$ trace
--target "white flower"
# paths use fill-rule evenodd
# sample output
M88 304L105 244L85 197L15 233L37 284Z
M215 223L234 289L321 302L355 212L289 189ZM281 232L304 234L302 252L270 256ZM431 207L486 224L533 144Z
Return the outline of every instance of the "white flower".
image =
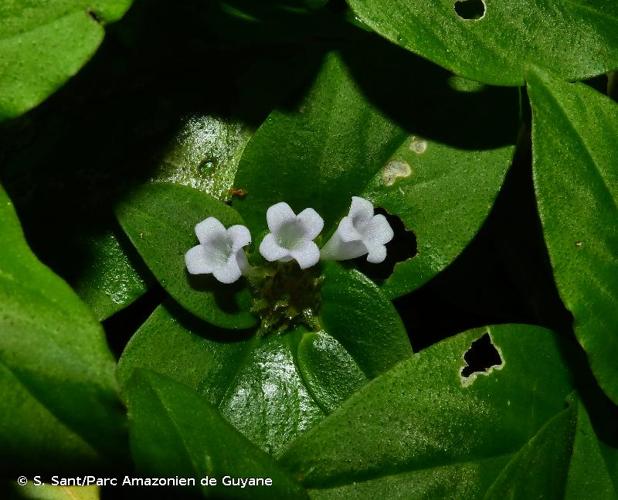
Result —
M249 230L244 225L235 225L226 229L220 221L212 216L195 225L195 232L200 243L185 253L185 261L187 269L190 274L213 274L216 279L222 283L229 284L238 280L243 272L249 267L243 248L251 242L251 236Z
M270 231L260 244L259 250L262 256L270 262L279 261L287 262L295 259L302 270L314 265L319 261L320 255L319 249L313 241L322 230L324 222L318 213L312 208L307 208L296 215L289 205L283 201L270 207L267 211L267 223Z
M374 208L371 202L360 197L352 197L351 207L348 215L341 220L336 231L330 239L321 250L321 257L325 260L348 260L367 254L367 261L373 263L382 263L386 257L386 249L385 244L393 239L394 233L385 217L380 214L374 216Z

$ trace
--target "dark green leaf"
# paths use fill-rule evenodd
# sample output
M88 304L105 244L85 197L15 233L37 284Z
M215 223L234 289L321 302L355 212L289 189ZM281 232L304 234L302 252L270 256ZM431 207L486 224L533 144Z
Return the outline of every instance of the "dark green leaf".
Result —
M346 399L358 389L367 382L367 378L348 351L333 337L324 332L307 332L302 338L298 345L297 358L297 366L304 383L312 397L326 413L331 413Z
M618 450L597 439L595 432L585 408L582 404L578 402L573 448L567 478L565 497L575 499L587 497L602 499L618 498Z
M209 486L201 488L205 496L222 495L238 498L305 498L306 494L303 489L283 472L272 459L249 442L222 418L213 406L207 403L189 388L170 379L145 370L138 370L125 387L129 410L130 433L132 454L139 470L143 473L160 477L178 476L195 478L199 485L199 479L208 476L218 478L219 486ZM272 478L272 487L227 488L221 484L221 478L225 475L236 477Z
M0 187L0 232L3 242L0 252L0 390L4 407L0 417L0 447L3 462L45 468L92 464L106 461L122 452L124 435L123 417L116 394L116 382L114 376L114 360L107 347L102 330L87 308L67 285L36 259L26 244L11 202Z
M390 369L394 363L411 355L411 349L405 328L397 312L371 280L365 277L359 271L346 271L334 263L325 264L325 280L321 292L322 303L319 315L322 328L331 334L343 345L362 368L363 371L370 379Z
M569 372L562 359L555 336L549 331L536 327L520 325L506 325L473 330L437 344L402 362L364 387L321 423L292 443L280 460L317 497L365 498L382 492L405 491L411 497L455 496L459 498L476 498L482 495L512 454L526 444L547 420L564 408L565 399L572 389ZM471 358L465 354L474 347L472 343L487 333L501 360L483 373L462 372Z
M531 66L539 66L566 79L582 79L607 72L618 65L618 45L615 40L618 27L618 5L612 0L599 0L595 2L584 0L569 0L556 4L548 0L538 1L528 0L495 2L482 0L442 0L438 2L429 2L422 0L347 0L355 13L364 23L389 40L435 62L459 75L490 84L505 85L522 85L527 68Z
M125 385L134 369L140 367L151 369L192 387L212 404L238 429L260 447L277 455L284 445L316 423L370 378L386 370L412 353L406 333L393 307L376 286L357 272L347 272L332 264L326 271L322 311L320 319L322 330L312 333L301 327L281 334L272 334L260 337L217 331L201 322L192 321L179 313L160 307L132 338L121 358L118 373L121 385ZM335 311L345 311L346 323L334 318ZM361 296L365 302L358 302L358 310L353 305ZM345 295L351 289L356 289L354 293Z
M410 136L392 155L385 166L368 185L363 195L390 213L398 215L416 234L417 254L414 258L398 263L393 273L383 284L384 291L391 297L396 297L418 288L452 263L474 237L489 213L510 164L513 148L509 147L491 151L471 151L457 150L433 141ZM416 152L416 147L424 148L422 155ZM395 176L408 172L407 176L399 178Z
M563 498L566 475L572 447L573 413L573 409L567 409L548 421L534 437L528 441L503 470L495 482L488 491L486 497L491 498Z
M191 387L210 403L217 407L223 416L249 439L266 451L277 454L282 446L321 418L324 413L310 395L296 367L295 354L306 331L298 330L281 335L268 336L262 339L252 336L233 337L233 332L218 332L203 323L199 324L182 316L177 319L167 309L160 307L146 322L133 337L124 352L119 365L118 376L123 387L136 368L147 368L170 377Z
M234 121L205 114L193 114L180 120L179 130L165 137L165 144L153 159L148 149L137 145L149 120L138 103L132 102L130 107L114 101L110 111L91 97L88 102L97 102L97 107L92 108L98 119L93 123L79 114L71 113L58 116L56 108L43 110L32 119L20 134L8 135L1 138L0 152L2 176L29 233L28 237L38 255L70 284L101 321L124 308L144 293L152 280L111 215L111 208L121 189L133 184L143 184L145 180L166 181L195 187L220 199L228 199L241 152L250 135L249 129ZM94 159L84 164L84 156L92 158L92 150L99 148L99 141L115 143L115 147L98 153ZM119 115L128 115L138 124L116 123ZM140 151L137 161L124 149L129 146ZM174 119L166 114L164 119Z
M533 438L528 441L503 470L486 494L486 498L573 498L616 499L618 494L600 449L604 446L615 455L618 451L607 447L597 439L585 409L576 400L569 408L558 414L546 423Z
M546 243L559 293L567 309L573 314L575 333L588 356L593 371L601 386L614 402L618 402L618 336L615 328L618 323L618 211L616 203L618 195L618 104L581 84L569 84L550 79L539 73L529 74L528 86L533 112L533 158L534 178L538 207Z
M466 112L475 116L474 99L464 93L460 95L447 85L445 76L409 57L405 58L382 49L366 53L364 68L359 62L359 53L346 55L346 63L334 53L328 56L313 87L295 112L274 111L247 145L239 166L235 185L248 191L246 197L234 203L257 239L266 229L266 209L275 202L286 201L297 211L309 206L317 210L325 220L325 237L334 230L340 218L346 215L353 195L364 196L401 218L408 229L415 233L419 255L395 267L394 274L384 283L387 293L394 297L415 289L437 274L460 253L477 231L490 209L511 159L513 148L495 146L510 130L510 113L501 116L503 124L488 129L491 121L476 127L475 117L466 124L458 124L450 118L456 96L462 98ZM372 104L372 99L381 100L380 94L369 99L364 94L390 78L384 71L407 62L417 71L402 74L402 83L393 89L397 106L410 106L409 116L400 117L404 123L451 138L456 144L465 144L465 148L448 146L409 133L397 124L401 120L390 120ZM416 104L426 96L448 103L437 104L432 113L424 111L425 104ZM360 88L354 77L359 70L358 80L368 88ZM420 76L425 68L431 79L425 80ZM499 138L495 138L496 130L508 131ZM385 107L390 110L394 104L391 100Z
M223 285L211 276L190 276L186 270L184 256L187 250L198 244L194 229L195 225L210 216L214 216L226 226L244 223L233 209L205 193L185 186L155 183L147 184L133 192L118 208L117 215L121 225L147 265L165 289L191 313L215 325L228 328L248 328L255 324L255 317L249 312L250 294L243 281L230 285Z
M237 186L246 189L248 195L234 204L254 233L266 229L266 209L278 201L286 201L297 211L311 205L324 219L329 230L348 209L351 195L361 193L370 179L399 144L405 134L396 125L380 115L379 111L370 106L355 84L340 57L330 54L324 63L315 83L297 110L290 112L274 111L256 133L245 149L235 181Z
M0 121L15 117L36 106L77 73L96 51L104 36L104 24L118 20L130 6L132 0L57 0L50 2L2 0L0 4L0 16L2 20L0 27Z
M87 267L74 280L74 289L79 296L91 309L98 320L104 320L133 302L147 291L147 284L145 280L136 270L134 264L129 257L127 250L122 246L117 236L111 231L98 235L94 235L84 241L92 258L92 265Z

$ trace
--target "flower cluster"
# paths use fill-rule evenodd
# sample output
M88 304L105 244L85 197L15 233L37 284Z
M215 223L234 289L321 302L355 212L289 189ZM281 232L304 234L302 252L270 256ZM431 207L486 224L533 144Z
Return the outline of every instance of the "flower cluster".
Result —
M314 241L323 229L324 222L321 216L312 208L307 208L296 215L288 204L284 202L277 203L269 208L266 215L269 232L260 243L259 252L269 262L279 261L284 262L295 260L301 269L306 269L315 265L320 260L347 260L367 255L367 260L372 263L380 263L386 259L386 243L392 240L394 233L385 217L380 214L374 214L374 208L371 202L359 197L353 197L348 215L341 220L335 232L321 250ZM188 272L192 274L211 274L222 283L233 283L251 269L243 249L252 242L249 229L242 225L235 225L226 229L220 221L212 216L196 225L195 231L200 244L190 249L184 256Z

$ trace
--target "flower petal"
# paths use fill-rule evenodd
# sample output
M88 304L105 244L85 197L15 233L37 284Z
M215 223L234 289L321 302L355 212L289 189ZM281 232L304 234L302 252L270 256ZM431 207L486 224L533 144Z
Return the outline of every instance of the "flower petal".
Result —
M280 202L269 207L266 214L268 227L272 233L276 233L283 224L296 218L296 216L294 212L288 204L284 202Z
M259 250L261 255L268 261L272 262L284 259L284 258L289 257L290 253L287 249L282 248L277 242L273 234L271 232L265 236L260 245Z
M199 223L195 226L195 232L198 239L200 243L204 243L206 241L210 238L226 231L224 226L219 220L214 217L209 217L203 221Z
M212 262L210 262L203 246L201 245L197 245L186 252L185 257L185 262L187 269L190 274L207 274L212 272L213 267Z
M361 221L369 220L374 214L374 206L370 201L360 197L354 196L353 195L350 210L348 216L353 219Z
M344 217L340 222L337 231L342 241L347 242L356 241L360 241L364 238L354 225L352 217Z
M216 279L225 284L230 284L238 280L242 273L237 261L236 255L232 255L228 261L225 265L216 267L213 271L213 275L214 275Z
M251 267L247 259L245 252L241 249L237 251L235 255L236 261L243 275L244 274L251 268Z
M386 258L387 254L387 250L385 245L376 245L371 248L370 249L367 257L367 261L371 263L376 264L383 262Z
M321 250L320 255L323 260L335 260L339 261L352 259L367 254L367 247L360 241L343 242L338 232L336 232Z
M324 221L320 215L312 208L307 208L298 214L297 218L301 221L305 229L305 237L311 240L315 239L320 233L324 226Z
M306 240L301 242L290 251L290 255L297 261L301 269L306 269L315 265L320 260L320 251L316 244L312 241Z
M394 233L385 216L381 214L378 214L371 219L363 228L363 241L369 246L369 242L376 244L380 244L384 245L392 240L394 236Z
M246 226L242 225L235 225L228 228L227 231L228 235L232 238L232 251L235 252L252 242L251 241L251 235L249 230Z

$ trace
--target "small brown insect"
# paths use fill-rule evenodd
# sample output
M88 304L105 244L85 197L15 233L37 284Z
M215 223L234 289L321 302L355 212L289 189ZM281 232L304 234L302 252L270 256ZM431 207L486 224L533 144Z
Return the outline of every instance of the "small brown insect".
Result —
M240 198L244 198L247 194L247 190L246 190L242 188L237 188L233 187L229 189L229 193L231 196L235 196Z

